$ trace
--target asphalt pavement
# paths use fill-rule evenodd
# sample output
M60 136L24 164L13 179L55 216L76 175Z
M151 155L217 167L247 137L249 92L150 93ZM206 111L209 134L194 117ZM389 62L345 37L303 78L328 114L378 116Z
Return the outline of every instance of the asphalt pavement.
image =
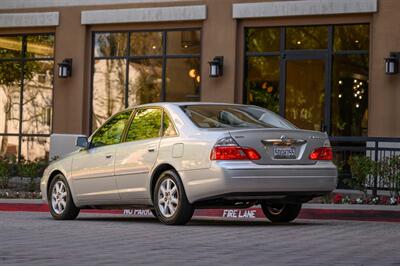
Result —
M144 218L107 214L81 214L76 221L55 221L45 212L0 212L0 265L173 265L324 265L400 265L400 223L370 222L322 220L297 220L290 224L272 224L263 219L236 221L229 221L219 218L197 218L185 226L167 226L160 224L155 218Z

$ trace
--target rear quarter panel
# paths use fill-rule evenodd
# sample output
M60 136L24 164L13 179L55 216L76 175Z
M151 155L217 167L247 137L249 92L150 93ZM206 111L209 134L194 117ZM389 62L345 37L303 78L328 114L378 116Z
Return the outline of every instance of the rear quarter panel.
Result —
M178 132L178 136L172 137L163 137L160 142L158 157L155 165L149 179L149 192L150 188L151 178L156 168L163 164L168 164L173 166L178 172L185 188L190 180L190 174L185 173L196 170L199 171L209 169L211 165L210 154L213 147L217 140L222 137L229 136L229 132L224 130L213 130L201 129L195 126L192 122L183 112L178 106L170 106L167 110Z

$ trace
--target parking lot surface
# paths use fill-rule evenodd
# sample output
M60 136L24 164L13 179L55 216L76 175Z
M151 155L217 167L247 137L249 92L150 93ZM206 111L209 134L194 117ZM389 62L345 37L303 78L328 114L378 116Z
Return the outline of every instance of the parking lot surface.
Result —
M185 226L166 226L151 218L142 218L101 214L81 214L76 221L55 221L46 213L14 212L0 212L0 265L139 265L143 264L160 265L219 265L223 264L240 265L400 265L400 223L306 220L298 220L290 224L272 224L264 220L250 221L231 221L211 219L196 219Z

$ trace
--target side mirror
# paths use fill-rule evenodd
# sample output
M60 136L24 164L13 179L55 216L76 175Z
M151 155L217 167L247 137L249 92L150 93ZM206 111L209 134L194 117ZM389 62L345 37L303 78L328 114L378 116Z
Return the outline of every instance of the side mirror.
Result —
M84 148L88 148L89 146L88 138L85 136L78 136L76 140L76 144L74 144L78 147Z

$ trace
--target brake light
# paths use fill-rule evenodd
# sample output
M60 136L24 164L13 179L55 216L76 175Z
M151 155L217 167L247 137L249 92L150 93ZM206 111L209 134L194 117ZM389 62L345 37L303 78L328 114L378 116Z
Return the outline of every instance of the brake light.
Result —
M215 146L212 151L210 157L211 160L259 160L261 157L255 149L250 148L246 148L238 146Z
M333 152L331 147L322 147L316 149L310 154L309 159L312 160L333 160Z

